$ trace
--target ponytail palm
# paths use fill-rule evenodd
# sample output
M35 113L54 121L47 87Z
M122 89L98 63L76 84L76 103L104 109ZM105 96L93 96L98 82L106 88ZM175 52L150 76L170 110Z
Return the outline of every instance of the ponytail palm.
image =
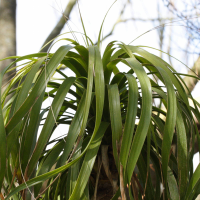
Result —
M33 198L52 199L68 199L72 200L85 199L118 199L121 195L121 199L183 199L187 200L195 199L200 191L199 179L200 175L200 164L193 174L194 141L196 137L200 143L199 135L194 116L199 120L198 104L187 93L181 76L167 63L160 58L148 52L141 47L128 45L118 42L110 42L101 56L99 48L91 43L87 48L74 41L67 39L69 44L61 47L54 53L38 53L16 58L16 61L6 68L0 76L0 84L5 73L11 70L14 63L25 60L27 61L8 84L7 88L1 95L0 122L0 153L1 163L0 184L2 188L1 197L7 199L29 199ZM66 135L51 141L50 138L61 124L70 125L66 131ZM59 69L64 67L75 74L70 76ZM45 106L44 102L48 97L53 100L50 106ZM189 97L194 101L195 109L190 106L188 101ZM58 73L63 77L58 79L54 77ZM12 93L12 97L6 102L6 97ZM162 192L160 188L161 183L164 188ZM53 142L51 149L47 147ZM177 147L174 151L173 145Z

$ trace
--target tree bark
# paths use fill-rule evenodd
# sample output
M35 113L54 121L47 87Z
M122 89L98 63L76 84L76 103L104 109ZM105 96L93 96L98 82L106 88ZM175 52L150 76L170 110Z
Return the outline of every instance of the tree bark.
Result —
M0 3L0 59L7 57L16 55L16 0L1 0ZM13 70L12 72L5 74L3 80L3 85L2 90L3 92L9 79L11 79L13 75ZM8 59L10 60L1 61L0 64L0 73L2 72L4 68L10 64L13 60ZM14 73L15 75L15 70Z
M194 88L198 82L198 79L194 78L193 78L186 76L184 79L184 81L186 84L190 92L192 92ZM193 71L188 71L188 74L191 75L195 76L197 75L200 76L200 55L198 58L191 69ZM194 74L195 71L196 75Z
M42 46L43 46L47 43L54 38L59 35L65 24L68 21L69 17L69 16L76 2L76 0L69 0L69 2L64 12L62 17L61 17L59 21L56 25L55 27L49 35ZM47 52L47 51L50 46L52 42L47 45L47 46L42 49L42 52Z

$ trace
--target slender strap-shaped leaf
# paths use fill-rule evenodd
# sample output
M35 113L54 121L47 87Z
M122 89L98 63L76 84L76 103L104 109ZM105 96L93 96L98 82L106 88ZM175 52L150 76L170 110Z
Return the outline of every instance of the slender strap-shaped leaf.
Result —
M63 46L59 48L53 56L48 63L46 67L46 71L44 68L34 87L32 91L25 101L17 111L11 119L7 124L6 127L6 131L8 135L13 129L21 120L29 110L32 105L36 102L38 98L44 90L46 86L46 84L44 83L48 82L55 70L56 70L57 66L62 60L67 53L72 47L68 45L67 46Z
M133 69L137 76L141 85L142 93L142 109L139 124L136 131L132 144L128 162L127 166L128 180L130 184L130 182L132 175L134 169L139 156L146 137L148 131L151 118L152 102L151 87L149 79L145 71L139 62L134 58L129 58L125 60L132 69Z
M95 136L101 122L102 115L103 111L104 99L105 92L104 83L103 68L100 53L97 47L94 47L95 53L95 57L94 74L95 84L95 88L96 94L95 92L96 100L96 119L94 132L90 141L84 151L81 155L80 157L84 154L87 149ZM64 164L64 160L63 159L66 159L68 156L71 150L72 149L67 147L66 150L64 150L62 158L62 160L61 164ZM93 55L92 52L92 47L90 48L91 58L90 58L91 60ZM71 143L72 145L75 144L70 142L67 146ZM73 119L74 123L78 121L76 120L75 122ZM78 123L80 123L79 121ZM70 133L69 135L71 135ZM91 63L92 65L92 62Z
M106 68L108 63L110 62L110 60L112 53L115 49L116 48L112 48L114 44L114 42L112 42L108 44L104 52L102 59L103 66L104 68L104 72Z
M102 117L104 104L105 90L105 84L104 79L103 66L100 53L98 48L99 47L95 46L95 62L94 71L95 87L96 105L96 116L95 129L94 133L95 132L99 129L98 128L100 125Z
M138 88L137 83L135 77L129 74L125 74L126 77L128 81L129 90L128 99L128 104L126 118L123 135L121 147L120 156L120 162L123 166L125 170L126 168L126 166L130 149L131 145L131 142L133 137L133 133L135 125L135 121L137 112L138 98Z
M177 200L181 199L179 195L179 193L177 183L172 171L171 170L168 166L168 171L167 176L169 189L170 197L172 200Z
M116 67L116 64L120 62L122 60L120 59L115 59L117 60L112 60L112 61L108 63L104 71L105 81L106 84L110 84L109 83L111 76L112 73Z
M43 162L40 163L42 164L38 167L38 171L37 176L40 175L41 175L49 171L50 171L51 167L55 164L56 160L57 156L58 157L62 150L64 145L64 140L61 141L61 142L55 145L45 157ZM41 188L42 184L43 183L36 185L34 188L34 192L35 196L37 196Z
M109 11L117 0L115 0L108 10L106 14L105 15L100 28L98 38L97 45L100 50L101 37L103 36L101 35L104 22Z
M61 63L62 65L63 63L66 67L67 68L71 69L77 76L78 77L82 76L85 77L87 75L85 70L84 67L74 60L73 59L69 59L65 58Z
M150 157L151 143L151 134L152 128L150 127L148 131L147 138L147 172L149 175L150 171Z
M75 163L84 155L94 138L98 130L99 126L101 122L102 115L104 102L104 92L105 88L101 86L104 85L103 70L102 62L101 61L100 54L97 47L95 49L96 53L95 72L95 90L99 92L96 93L96 106L97 108L95 128L94 132L88 144L80 156L80 157L63 166L45 174L26 182L26 184L22 184L17 188L11 192L11 195L23 189L24 188L26 188L26 185L31 186L45 180L56 175L61 172L65 170L69 167Z
M40 183L43 182L48 179L55 176L60 173L66 170L67 169L79 160L85 153L93 140L90 140L90 141L87 148L85 148L85 149L79 157L69 163L54 170L46 173L37 177L34 178L28 181L27 182L20 185L11 191L7 197L4 199L8 200L11 197L16 193L22 190ZM100 146L99 139L101 143L101 138L106 130L103 133L101 132L104 126L105 128L105 125L107 129L108 124L106 122L102 122L102 128L99 129L99 134L96 134L94 138L91 139L97 138L94 141L92 147L91 145L91 150L89 153L90 158L90 152L92 152L92 148L93 150L97 150L95 149L100 147L98 146L97 148L96 143L99 143Z
M31 89L32 83L36 73L43 62L44 62L45 58L46 57L42 58L35 64L33 66L31 70L28 74L20 91L18 95L15 103L13 108L13 112L17 111L23 103L26 98L27 98L29 90ZM13 129L12 133L7 136L7 150L8 156L13 147L18 144L18 138L19 130L21 126L20 123Z
M162 120L156 115L152 117L152 119L155 123L157 128L158 127L159 128L159 132L163 134L164 132L164 124Z
M26 131L23 136L24 140L23 142L22 140L21 153L21 159L22 171L24 172L31 154L31 151L33 147L34 143L33 141L40 124L40 112L44 96L44 91L43 93L39 98L38 100L33 106L30 113L30 119L27 130Z
M198 132L197 125L193 118L190 114L190 113L192 110L192 108L190 112L189 113L186 105L185 107L185 104L181 102L183 104L179 104L177 105L181 114L183 122L182 120L182 122L185 126L186 137L186 141L188 140L189 142L189 136L190 138L190 145L186 145L189 150L189 151L187 150L187 157L188 163L187 161L187 166L189 173L189 179L190 179L193 173L193 157L195 153L194 151L195 145L195 138L197 134L197 138L199 134Z
M87 84L86 97L84 109L83 119L80 132L79 135L80 136L82 136L85 130L86 125L88 118L89 111L90 107L92 94L93 80L93 73L95 61L95 50L93 46L89 47L89 57L88 74L88 79Z
M114 85L108 85L108 91L109 103L111 123L112 133L112 141L113 153L116 165L119 171L119 158L120 146L122 134L122 122L121 113L120 100L118 88L116 84Z
M171 71L175 72L175 70L166 62L157 56L154 55L146 51L145 50L138 47L133 46L129 46L131 50L143 56L153 64L156 66L159 66L165 70L165 71L171 79L174 85L177 89L177 91L180 95L182 98L182 102L183 100L185 104L188 112L190 116L190 118L193 118L192 115L188 100L188 98L186 92L184 91L183 84L187 89L187 87L182 79L178 74L176 77L176 73L171 73ZM181 83L180 81L181 79Z
M87 50L84 46L80 45L77 45L74 47L83 59L87 64L88 62L88 48Z
M65 138L66 142L66 144L64 148L63 153L61 157L59 162L58 162L57 166L61 166L65 164L65 163L68 159L70 152L71 152L75 142L80 132L82 119L83 119L83 115L85 103L86 94L84 93L76 111L75 115L70 126L67 137Z
M177 147L178 171L179 183L179 187L180 199L184 199L186 190L184 189L187 188L188 180L188 158L187 153L188 155L187 144L187 139L186 132L184 124L181 113L181 110L177 110Z
M89 194L93 193L89 189L88 178L91 173L97 152L93 152L90 148L98 135L102 125L102 121L109 121L114 115L110 114L108 92L105 94L105 84L115 85L119 102L118 110L120 117L121 129L123 133L116 144L114 137L116 147L114 151L115 156L124 164L124 173L125 185L130 182L135 165L141 170L137 178L142 185L137 185L143 187L139 193L140 198L143 193L142 191L146 186L145 193L147 199L160 199L160 182L166 183L163 197L174 200L179 198L187 200L194 199L199 191L199 167L194 177L191 170L193 151L187 152L187 146L191 138L193 143L195 135L200 143L200 138L191 110L200 118L196 103L194 109L189 107L188 100L182 80L179 74L163 60L138 47L130 46L120 43L120 49L115 52L115 41L107 47L102 59L98 47L91 46L87 49L72 41L76 52L65 50L57 63L57 66L47 65L46 70L41 66L36 75L37 81L32 87L30 78L26 86L26 93L19 92L22 85L15 90L10 90L15 83L21 80L21 76L29 75L31 67L39 60L31 56L26 56L30 61L17 75L10 84L2 99L3 112L0 110L0 126L3 118L9 141L16 135L21 134L22 140L16 139L16 145L12 147L18 152L20 143L21 147L22 172L24 172L29 158L32 164L39 164L39 168L34 168L37 174L29 177L25 176L29 181L16 187L14 183L7 198L19 199L17 192L24 189L24 191L35 185L35 195L37 195L44 181L48 179L47 186L51 186L44 193L44 199L69 199L72 194L71 199L90 199ZM67 94L72 94L76 99L70 99L64 100L56 118L57 124L71 124L67 137L65 138L66 144L62 141L63 145L53 153L49 149L39 151L37 156L34 153L32 146L36 147L37 130L41 121L49 119L40 119L46 111L38 112L41 108L41 102L49 96L55 99L60 84L49 82L55 72L63 63L77 74L74 84L76 91L68 90ZM157 179L155 196L149 178L146 185L146 176L150 159L153 163ZM13 161L18 155L12 150L7 165L9 172L4 176L6 184L10 185L12 181L12 175L15 165ZM74 156L73 148L79 135L83 137L87 130L86 137L83 142L79 144L81 148L77 157L70 157L71 152ZM123 62L131 68L126 74L119 72L117 62ZM48 146L52 141L48 143L48 137L57 127L53 119L51 130L46 130L44 141ZM161 107L152 106L152 100L157 99L166 107L167 111L163 111ZM172 138L177 142L177 154L170 153ZM17 94L5 106L4 101L9 92ZM34 140L27 142L32 136L27 134L33 126ZM46 86L51 88L49 94L42 97ZM105 142L110 142L110 130L104 137ZM55 55L49 53L48 60L56 59ZM38 120L31 118L32 113L40 116ZM66 112L69 107L77 113L73 114ZM48 172L53 163L57 163L54 170ZM21 174L18 170L17 179L21 183ZM60 177L53 183L54 177L62 172ZM74 177L75 182L71 182L71 193L67 188ZM25 159L23 155L25 149L29 152ZM33 158L39 156L34 162L30 159L33 152ZM3 73L11 70L11 63ZM139 124L135 124L136 114L139 119ZM64 80L69 78L60 72ZM79 162L84 164L80 172ZM56 156L55 160L51 159L50 154ZM63 155L58 156L64 146ZM158 83L153 80L152 76L158 79ZM111 80L111 73L116 74ZM22 135L19 130L25 130ZM160 169L162 164L164 174ZM151 89L155 92L151 96ZM75 170L71 171L74 164ZM89 173L84 175L84 170ZM10 190L5 188L6 193ZM55 138L56 142L61 140ZM51 70L51 77L48 75ZM142 157L142 161L137 159ZM134 196L130 195L131 200ZM39 139L38 143L43 141Z
M13 56L5 58L5 59L0 60L1 61L8 59L18 58L9 65L5 68L4 69L2 72L3 74L8 70L9 70L10 67L16 63L20 61L28 59L33 60L34 57L43 57L47 55L47 53L46 52L40 53L31 54L23 56L14 56L13 58ZM51 55L50 53L49 55Z
M167 108L168 112L167 113L165 126L164 131L163 141L162 148L162 158L163 174L166 180L167 176L167 172L169 156L170 151L171 147L172 138L173 138L174 129L176 121L176 109L177 111L176 104L176 98L173 86L168 75L166 74L164 70L158 67L157 67L165 82L167 89L167 96L162 92L155 88L154 87L154 91L155 91L161 95L163 99L167 100Z
M165 82L165 84L167 88L167 108L168 112L167 113L165 126L164 131L163 141L162 148L162 159L163 175L166 181L167 177L167 173L168 163L171 146L172 138L173 138L174 130L176 122L176 114L177 110L176 103L176 97L173 85L170 78L164 70L158 67L157 67Z
M189 110L189 104L187 95L185 91L184 90L183 86L180 81L178 81L177 77L172 72L172 71L175 72L175 70L166 62L159 57L152 54L148 52L143 49L136 46L128 46L132 51L139 54L149 61L155 66L159 66L160 67L167 73L175 87L176 87L177 91L180 95L184 101L188 108ZM178 76L180 80L182 80L180 76Z
M78 179L76 185L72 194L69 199L71 200L75 200L80 199L83 193L89 178L91 172L96 158L99 147L101 143L102 138L109 124L105 122L102 122L97 133L94 138L89 147L84 158L84 159Z
M6 154L7 150L5 149L7 149L6 144L6 133L4 123L3 116L2 107L0 104L0 187L1 189L4 177L6 170ZM3 75L3 73L0 73L0 98L1 96L1 90Z
M166 86L167 88L167 94L169 95L165 95L164 92L156 88L153 88L153 90L157 92L167 103L168 101L167 107L168 113L167 111L166 122L165 126L164 135L162 148L162 161L164 165L165 170L164 171L164 177L166 178L168 158L166 157L169 156L169 152L171 147L171 143L173 135L176 117L176 109L177 111L176 104L176 98L173 86L171 81L170 80L171 77L168 76L168 73L167 73L162 69L158 67L156 67L163 78Z
M91 47L89 47L89 57L88 74L88 78L86 96L83 103L86 105L79 106L80 111L77 110L77 112L82 112L78 115L75 115L73 122L73 123L70 127L67 139L66 138L67 143L66 141L67 144L65 148L62 156L61 165L63 165L66 160L67 159L73 145L77 136L75 135L80 134L78 135L82 136L85 130L85 127L87 122L90 105L92 92L93 78L93 73L95 62L95 50L93 46ZM80 114L84 114L83 115L79 120ZM81 126L81 128L76 128L79 126ZM76 127L75 129L73 128ZM73 132L76 131L75 133Z
M81 55L78 54L73 52L69 51L66 57L67 58L71 61L72 60L76 61L78 63L83 67L86 72L88 72L88 67L86 62Z
M59 88L52 104L52 106L49 112L46 120L40 135L37 143L30 161L27 167L27 176L29 177L31 174L37 163L46 144L52 132L51 132L55 122L55 120L57 117L63 102L65 97L71 86L74 83L75 79L74 77L69 77L71 78L66 79Z
M65 195L66 199L70 199L69 198L71 194L70 193L70 186L69 188L70 183L71 179L70 181L71 177L71 170L69 167L67 174L67 178L65 186L66 184L66 190Z
M70 191L70 197L73 192L73 190L74 190L77 183L77 180L79 175L80 169L80 165L82 162L81 163L79 162L83 160L79 159L79 161L75 163L75 164L70 167L70 185L69 183ZM82 144L83 140L81 140L78 145L77 150L73 156L72 159L73 160L79 157L81 153L82 148Z
M13 111L17 111L27 97L32 85L33 81L34 78L39 68L46 58L47 57L44 57L40 59L36 64L32 66L32 68L29 72L22 86L22 87L19 92L15 106L15 110Z
M178 152L178 166L179 170L178 171L179 181L179 185L180 199L184 199L185 189L187 185L187 177L188 173L187 166L188 161L187 158L187 144L186 133L183 120L181 115L179 110L178 112L177 110L177 120L176 118L177 126L177 136L178 140L177 144ZM175 191L174 184L175 179L172 179L172 177L168 175L167 177L171 179L168 180L169 191L172 196L172 194L176 196L170 197L176 199L177 194L175 195L174 193ZM164 93L160 93L161 91L159 93L166 101L167 97ZM155 88L153 89L158 92L159 90ZM169 171L169 168L168 169Z
M86 200L90 199L89 190L89 183L88 183L85 188L83 195L81 196L80 200Z
M194 189L196 185L199 181L200 173L200 164L199 164L194 173L191 179L190 180L189 185L188 185L185 197L185 200L189 200L192 199L193 195L195 194L195 190Z
M147 184L145 194L146 199L153 199L153 198L155 194L154 195L154 190L152 184L152 182L150 180L150 175L147 176L147 166L145 162L142 154L139 155L141 156L139 156L137 164L140 176L141 176L141 180L145 188L145 184ZM146 152L145 153L146 155Z

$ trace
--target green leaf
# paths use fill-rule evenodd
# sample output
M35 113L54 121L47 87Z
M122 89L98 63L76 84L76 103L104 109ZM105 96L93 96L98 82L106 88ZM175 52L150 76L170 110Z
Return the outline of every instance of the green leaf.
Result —
M72 194L69 199L72 200L80 199L83 193L89 178L91 172L96 158L99 147L101 143L102 138L109 124L105 122L102 122L97 133L94 138L89 147L84 158L84 159L79 175L77 182Z
M186 132L183 120L181 113L181 110L178 110L177 113L177 147L178 171L179 183L179 187L180 199L184 199L186 190L184 189L187 188L188 180L188 158L187 153L188 155L187 144L187 139Z
M43 150L46 145L46 143L51 135L54 124L56 123L55 120L56 119L58 115L63 102L66 95L73 83L74 83L75 79L74 77L69 77L71 78L66 79L59 88L55 97L53 101L52 105L50 109L46 120L40 135L35 148L32 157L31 155L31 159L27 167L27 176L29 177L33 171Z
M80 132L79 135L80 136L82 136L85 130L86 125L88 118L88 117L90 106L92 94L93 78L93 73L95 62L95 50L93 46L91 47L89 47L89 58L88 73L87 88L86 93L86 97L84 109L83 119Z
M103 66L100 53L98 48L99 47L95 46L95 62L94 71L95 87L96 105L96 115L95 130L98 130L98 128L100 125L102 117L104 104L105 90L105 84L104 79Z
M45 58L46 57L42 58L37 62L37 63L33 65L31 70L28 74L21 89L22 90L20 90L13 108L13 112L17 113L16 112L23 104L23 103L27 97L30 89L31 89L32 83L36 73L43 62L44 62ZM8 155L12 149L17 143L20 126L20 124L18 124L12 131L7 137L7 147ZM7 127L5 129L9 131ZM31 106L29 109L30 112L31 108ZM12 117L14 117L13 115L11 118L12 121Z
M162 148L162 157L163 175L166 180L167 178L167 173L168 163L171 146L172 138L173 138L174 130L176 122L176 114L177 110L176 103L176 97L172 82L171 82L170 78L164 70L158 67L157 67L165 82L167 89L167 108L168 112L167 113L165 126L164 131L163 141Z
M53 74L57 67L57 66L61 61L67 53L72 47L68 45L66 46L61 46L56 52L47 64L46 69L44 68L34 87L32 91L25 101L21 106L16 112L9 122L8 122L6 126L6 131L8 135L13 129L21 120L26 114L29 110L34 104L37 100L41 94L44 90L46 86L46 84L49 80Z
M77 138L81 128L81 124L83 117L85 103L85 99L86 97L85 93L84 93L76 111L75 115L69 129L67 137L65 138L66 144L64 148L63 153L61 157L59 163L58 161L58 166L61 166L65 164L65 163L68 159L70 152L71 152L75 142Z
M3 115L2 110L2 106L0 106L0 187L1 189L4 177L6 170L6 155L7 157L6 152L7 152L6 149L7 149L6 144L7 146L6 141L6 133L4 123ZM3 73L0 73L0 98L1 96L1 89L3 77Z
M169 190L170 193L170 197L172 200L176 200L180 199L178 188L176 180L173 174L173 173L169 167L168 166L168 171L167 175Z
M97 45L99 49L100 47L101 39L102 35L100 34L102 34L102 30L104 22L109 11L117 0L115 0L108 10L104 17L103 21L100 28L98 38Z
M79 157L69 163L54 170L46 173L37 177L34 178L28 181L27 182L20 185L11 191L7 197L4 199L8 199L11 197L16 193L22 190L40 183L43 182L48 179L55 176L60 173L64 171L74 164L75 163L84 155L88 148L86 148L85 149ZM105 128L106 129L108 125L107 123L102 123L102 128L99 129L98 134L95 135L95 137L91 138L90 143L89 141L88 147L90 147L91 152L90 150L88 154L88 156L91 158L94 158L91 156L95 156L93 154L93 149L95 153L95 151L97 151L101 142L101 139L104 133L104 132L101 131ZM94 138L94 142L92 143L92 142ZM91 142L92 144L91 146L90 146Z
M22 171L24 172L29 160L33 150L35 147L36 139L37 135L37 131L38 131L41 119L44 113L42 111L41 115L40 113L45 91L42 95L41 95L33 106L30 113L30 120L27 129L23 135L23 139L21 147L21 159Z
M194 188L195 188L196 185L199 181L200 173L200 164L199 164L194 173L191 179L190 180L189 185L188 185L185 197L185 200L190 200L194 194L195 192Z
M64 144L65 143L63 139L62 141L55 145L48 153L45 157L46 158L43 158L44 161L40 163L40 167L39 165L38 170L37 176L47 173L56 162L56 161L55 157L56 159L62 151ZM39 184L35 186L34 190L34 194L37 195L38 195L39 192L41 188L42 184Z
M111 120L112 136L112 141L113 153L115 160L116 165L119 172L119 160L120 146L122 134L122 124L121 113L120 100L118 88L116 84L114 85L108 85L108 94L109 100L110 116Z
M126 78L127 77L129 89L128 100L128 104L126 118L122 140L120 155L120 161L124 168L125 170L128 159L130 149L131 145L131 141L132 141L135 124L136 116L137 112L138 98L138 88L136 80L133 76L129 74L125 74Z
M128 180L130 184L130 182L134 168L138 159L146 137L148 131L151 118L152 103L151 86L148 76L147 76L145 71L139 62L134 58L129 58L125 60L132 69L133 69L137 76L141 85L142 93L142 107L140 119L139 124L136 131L135 136L134 136L131 148L128 162L127 166Z

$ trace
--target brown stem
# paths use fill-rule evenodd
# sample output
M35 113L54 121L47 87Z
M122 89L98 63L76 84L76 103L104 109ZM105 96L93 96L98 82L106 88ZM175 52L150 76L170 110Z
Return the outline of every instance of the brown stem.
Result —
M124 185L123 171L123 167L121 163L120 164L120 188L122 200L126 200L126 197Z
M135 200L138 200L138 193L136 183L134 179L135 178L132 178L131 183L131 185L134 197Z
M147 173L145 185L143 196L144 198L145 196L145 195L147 184L149 174L149 170L148 169Z
M0 196L1 200L4 200L5 199L2 193L0 193Z

